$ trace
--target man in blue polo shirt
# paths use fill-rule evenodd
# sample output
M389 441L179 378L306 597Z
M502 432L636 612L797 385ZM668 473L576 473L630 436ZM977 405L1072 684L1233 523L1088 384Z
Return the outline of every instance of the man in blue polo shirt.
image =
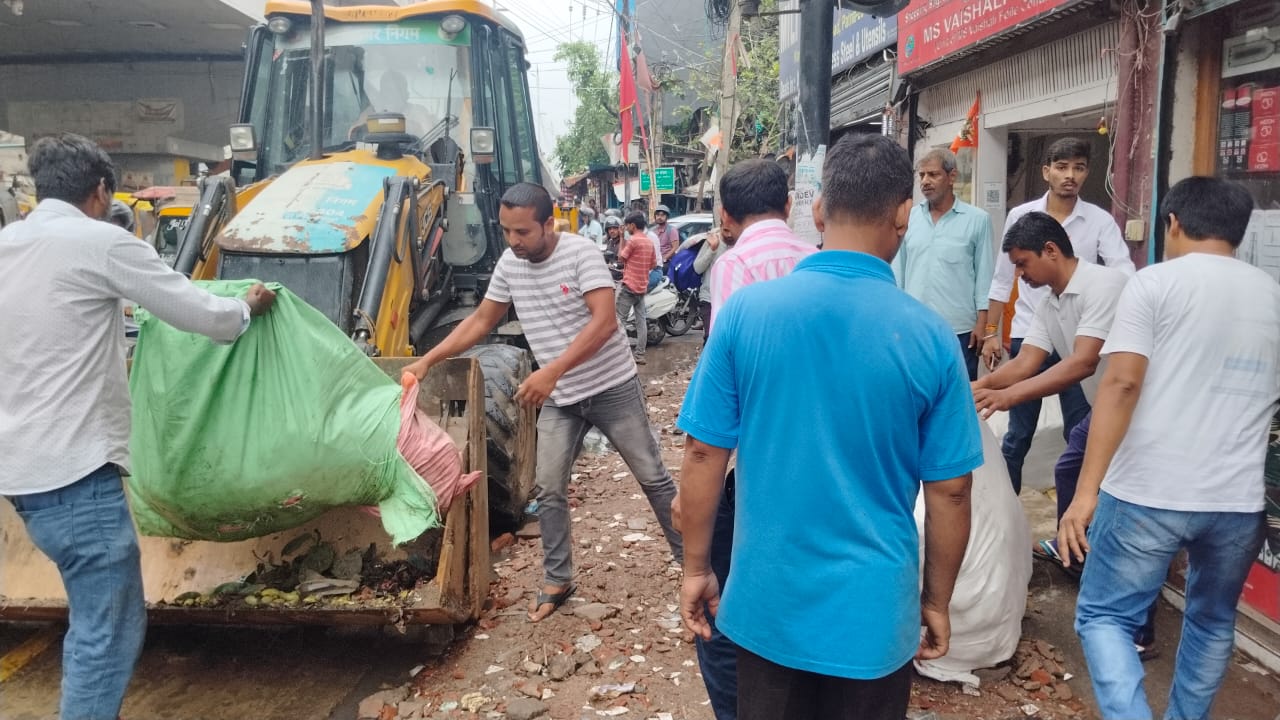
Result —
M988 294L994 267L991 219L986 212L958 199L954 191L957 169L956 157L947 149L934 149L925 154L916 166L924 201L912 208L907 231L893 265L898 286L943 316L957 336L971 382L977 379L978 357L987 333Z
M901 242L911 209L912 167L904 151L886 137L874 135L844 137L825 159L822 195L813 210L824 237L824 250L801 261L790 276L744 288L730 297L700 360L677 424L688 436L681 478L685 553L680 609L689 629L706 639L710 634L703 607L710 607L722 632L739 646L739 720L782 720L819 717L899 720L907 714L913 657L938 658L949 648L949 600L966 547L970 524L970 472L982 463L981 440L961 353L951 328L933 311L897 288L889 265ZM737 508L732 563L723 603L707 554L730 451L737 448ZM923 480L926 509L924 587L920 588L918 538L912 511Z

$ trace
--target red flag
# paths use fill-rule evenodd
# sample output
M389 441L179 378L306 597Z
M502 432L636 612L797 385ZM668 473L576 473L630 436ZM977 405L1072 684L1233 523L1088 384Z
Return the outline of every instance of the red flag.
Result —
M619 60L620 78L620 112L622 145L621 150L621 157L624 164L629 163L629 148L633 135L633 112L636 106L636 91L627 39L624 31L621 38L621 51Z
M950 146L950 151L955 154L962 148L969 147L978 148L978 118L980 111L980 91L976 94L974 102L967 114L965 122L960 131Z

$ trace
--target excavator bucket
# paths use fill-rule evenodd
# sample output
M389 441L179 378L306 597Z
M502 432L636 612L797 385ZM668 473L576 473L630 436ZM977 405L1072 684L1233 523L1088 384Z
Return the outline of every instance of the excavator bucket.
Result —
M279 624L353 625L454 624L478 618L488 589L489 561L488 486L482 480L449 507L444 525L401 547L392 547L378 519L356 507L335 510L298 529L242 542L220 543L153 537L140 537L145 596L152 622L211 624ZM22 523L8 502L0 502L0 620L59 620L66 616L68 603L56 568L32 545ZM486 471L486 426L484 381L479 361L473 358L454 358L434 367L420 386L419 406L447 431L463 454L464 471ZM264 587L262 577L287 565L283 558L295 556L294 566L312 563L298 548L323 546L328 557L362 557L358 591L281 593ZM395 379L411 358L378 358L373 361Z

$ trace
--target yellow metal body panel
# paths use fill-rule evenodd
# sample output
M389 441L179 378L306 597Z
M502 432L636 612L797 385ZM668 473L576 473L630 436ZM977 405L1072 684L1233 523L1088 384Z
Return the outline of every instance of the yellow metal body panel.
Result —
M402 7L394 6L373 6L325 7L325 16L329 21L348 22L397 22L423 16L456 13L467 14L480 17L498 24L523 37L518 28L493 9L489 3L478 0L426 0ZM263 16L286 15L309 19L311 11L310 3L298 0L268 0Z

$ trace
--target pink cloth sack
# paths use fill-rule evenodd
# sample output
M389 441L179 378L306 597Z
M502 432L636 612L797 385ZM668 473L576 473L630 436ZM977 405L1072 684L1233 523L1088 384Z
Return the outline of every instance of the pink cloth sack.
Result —
M432 489L437 497L439 512L443 515L454 499L465 494L484 474L479 471L463 474L461 453L447 433L418 408L419 382L414 374L405 372L400 380L403 390L401 409L402 424L398 438L397 446L401 454Z

